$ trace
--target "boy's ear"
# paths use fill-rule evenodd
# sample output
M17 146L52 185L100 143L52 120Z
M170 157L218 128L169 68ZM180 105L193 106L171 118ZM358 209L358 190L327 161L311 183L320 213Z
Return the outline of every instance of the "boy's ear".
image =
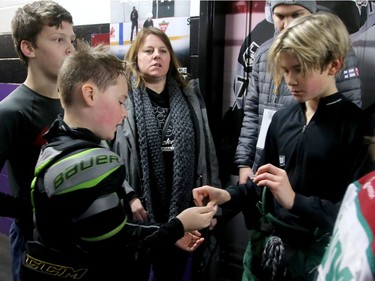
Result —
M343 64L343 58L336 58L338 59L334 59L331 63L329 69L329 73L330 75L334 75L334 76L341 71Z
M83 102L88 106L92 106L94 103L94 88L92 84L88 83L84 84L83 84L81 88Z
M22 40L20 44L20 48L22 52L25 56L29 58L33 58L35 57L35 53L34 48L30 42L26 40Z

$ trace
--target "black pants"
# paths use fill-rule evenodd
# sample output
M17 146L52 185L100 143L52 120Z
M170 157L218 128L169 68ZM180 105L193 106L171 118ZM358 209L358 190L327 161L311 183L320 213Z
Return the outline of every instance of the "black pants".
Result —
M184 279L184 275L186 267L190 253L182 250L174 245L165 245L165 247L151 250L153 277L153 281L164 281L166 280L181 281Z
M131 29L130 41L133 41L133 37L134 27L136 30L136 36L138 33L138 22L132 22Z

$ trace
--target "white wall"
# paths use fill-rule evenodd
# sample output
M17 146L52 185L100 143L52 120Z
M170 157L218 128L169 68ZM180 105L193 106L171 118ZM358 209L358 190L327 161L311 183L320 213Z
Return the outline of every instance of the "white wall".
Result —
M102 0L98 1L86 0L55 0L65 8L72 14L74 23L76 26L80 25L93 24L110 23L110 0ZM16 0L8 1L4 1L0 0L0 33L11 33L11 21L13 17L16 10L17 9L27 3L34 0L26 0L20 1Z
M57 0L56 2L60 3L64 7L71 13L73 17L74 25L100 24L105 23L110 23L110 0L102 0L98 1L88 0Z
M10 33L11 31L11 21L15 12L18 7L23 5L28 1L5 1L2 4L1 1L0 2L2 5L0 8L0 33Z
M67 9L73 16L74 25L98 24L105 23L111 23L111 14L115 22L120 22L117 20L125 18L128 22L130 14L123 14L125 13L129 13L117 8L129 5L132 6L140 7L140 17L146 17L143 13L152 12L152 0L102 0L98 1L88 0L54 0ZM34 0L0 0L0 33L11 33L11 21L17 8ZM186 16L199 16L199 6L200 0L175 0L175 17ZM112 3L112 11L111 8L111 1Z

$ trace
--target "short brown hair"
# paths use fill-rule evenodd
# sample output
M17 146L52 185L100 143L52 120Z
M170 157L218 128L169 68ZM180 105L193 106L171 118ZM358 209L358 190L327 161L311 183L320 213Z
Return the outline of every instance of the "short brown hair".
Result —
M40 33L44 26L54 26L57 28L61 27L62 22L65 21L73 24L73 20L71 15L64 7L53 1L35 1L17 9L11 23L13 43L21 61L28 65L28 58L22 53L20 45L23 40L27 40L36 47L36 36Z
M104 90L115 83L118 76L122 75L126 75L126 70L124 62L110 52L110 46L105 44L101 44L91 48L86 42L78 42L77 46L77 50L66 58L59 72L57 82L58 89L62 103L65 105L71 105L73 100L73 95L77 88L87 81L92 81L100 90Z

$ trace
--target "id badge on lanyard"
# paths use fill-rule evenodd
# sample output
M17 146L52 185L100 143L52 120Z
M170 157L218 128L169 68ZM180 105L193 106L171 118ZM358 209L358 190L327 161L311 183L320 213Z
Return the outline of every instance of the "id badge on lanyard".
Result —
M265 141L268 129L271 122L273 116L276 111L277 111L278 107L266 107L263 112L263 115L261 124L258 137L257 144L258 145L256 145L258 149L264 149Z
M264 149L265 141L268 129L274 114L277 110L283 107L283 105L278 103L277 104L278 89L281 83L281 82L277 83L276 84L273 93L272 97L272 101L269 100L264 109L263 114L262 120L258 136L257 145L256 144L257 149L261 149L262 150Z

